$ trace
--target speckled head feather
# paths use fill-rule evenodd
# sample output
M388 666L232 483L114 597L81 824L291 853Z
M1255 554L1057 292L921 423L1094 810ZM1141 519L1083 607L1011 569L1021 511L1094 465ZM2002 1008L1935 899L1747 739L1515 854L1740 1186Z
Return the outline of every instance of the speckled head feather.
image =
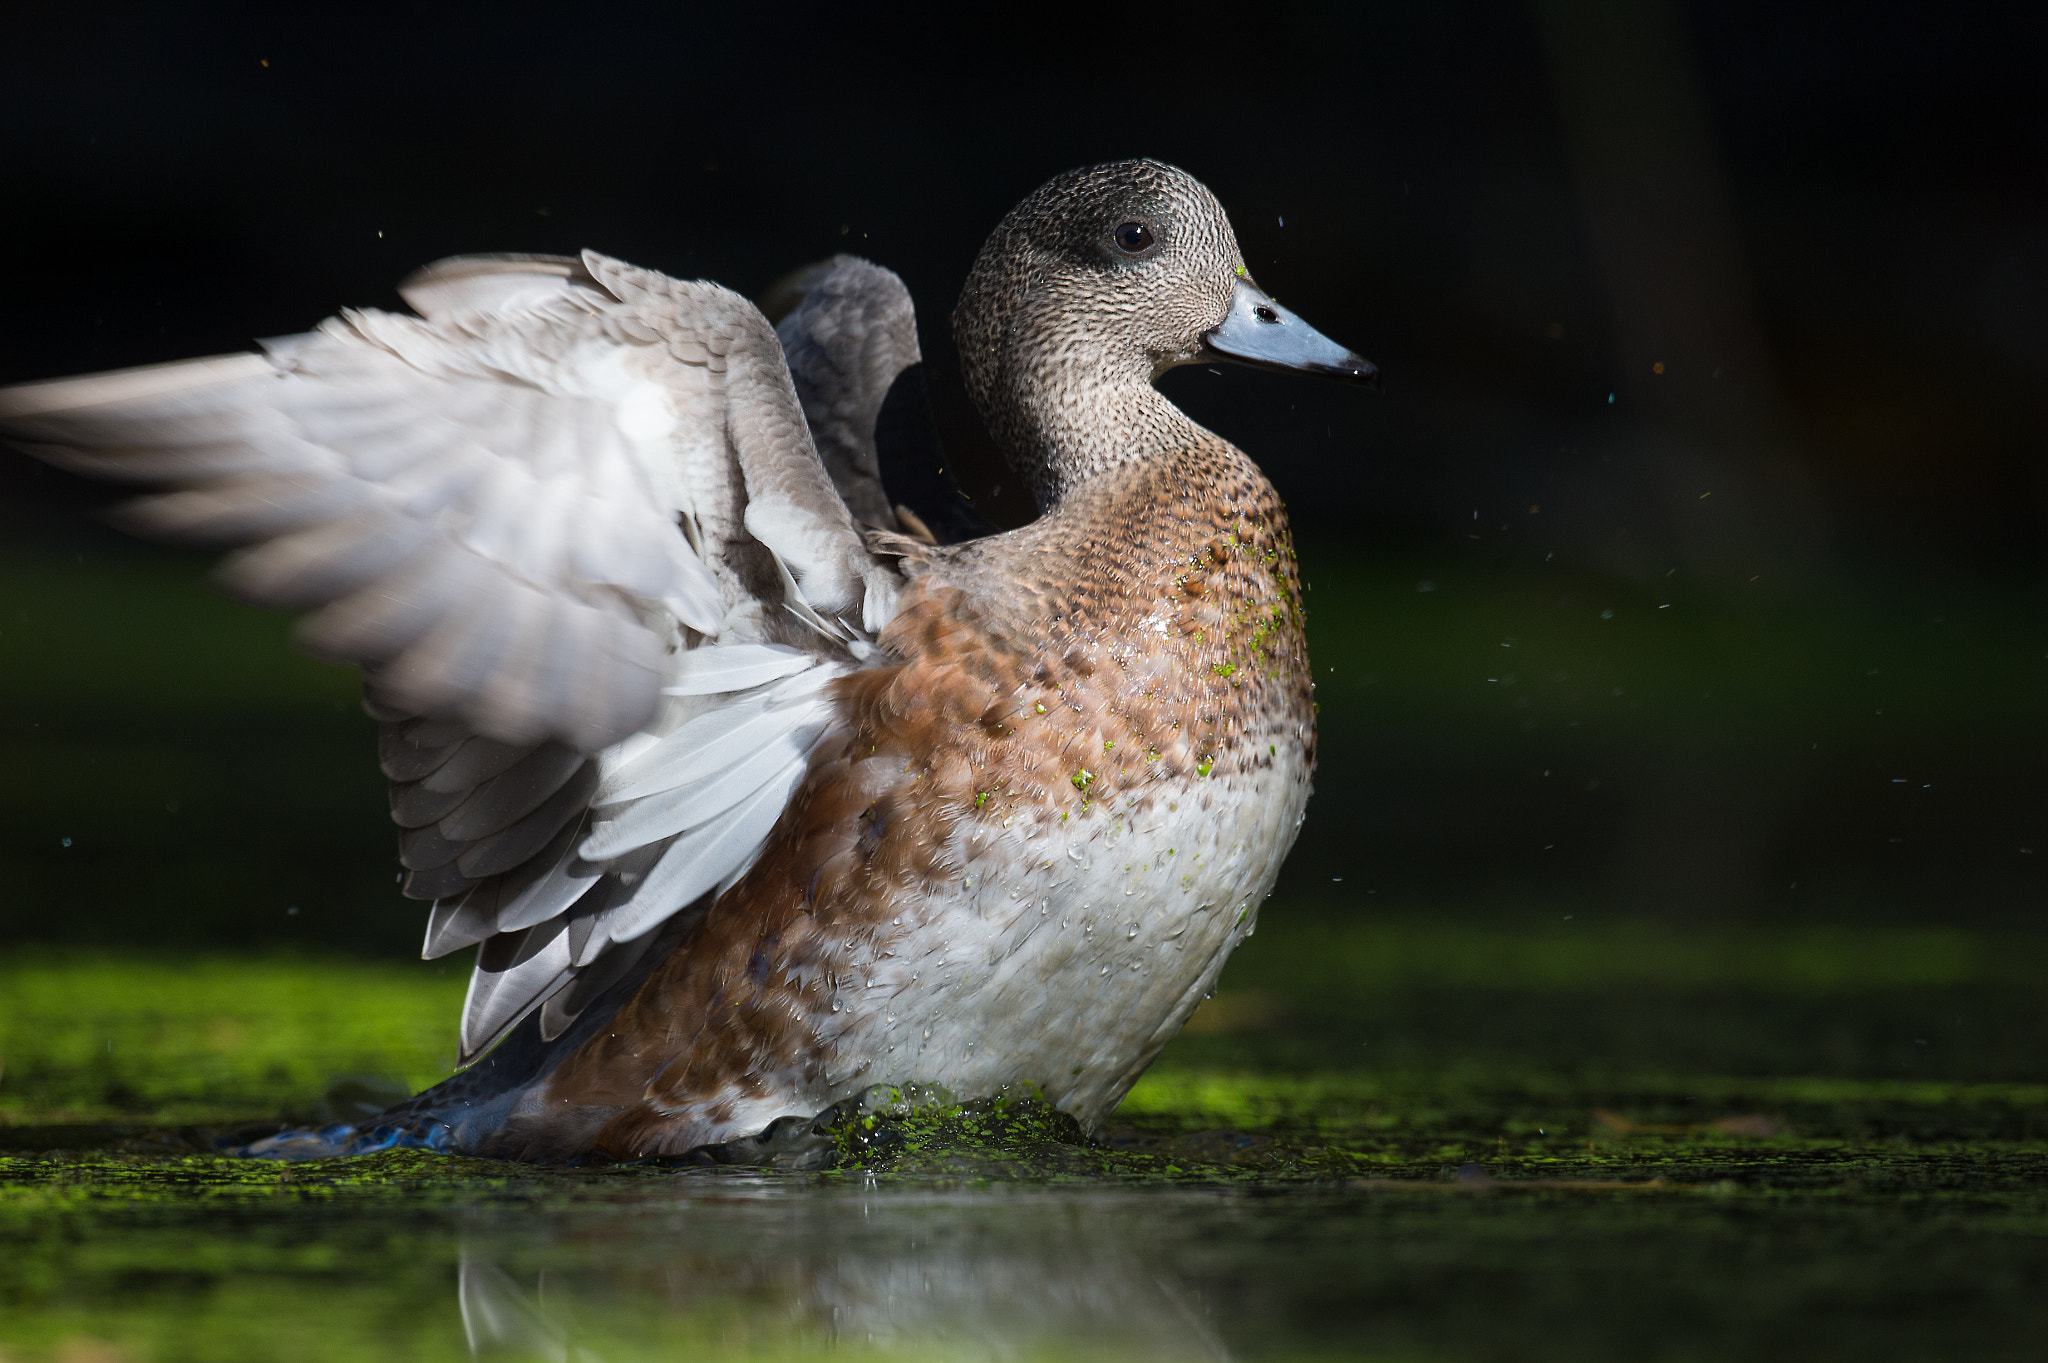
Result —
M1046 508L1083 479L1138 458L1184 448L1199 429L1150 386L1166 370L1201 357L1204 335L1223 321L1244 267L1224 208L1207 188L1182 170L1154 161L1133 159L1059 174L1020 203L988 238L966 282L952 322L969 390L989 430ZM1135 253L1118 242L1119 228L1136 223L1151 240Z

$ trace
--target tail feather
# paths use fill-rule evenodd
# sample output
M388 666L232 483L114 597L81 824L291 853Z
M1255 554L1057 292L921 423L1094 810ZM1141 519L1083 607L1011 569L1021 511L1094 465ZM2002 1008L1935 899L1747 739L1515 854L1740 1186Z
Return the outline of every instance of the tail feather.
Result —
M616 1108L575 1105L538 1111L537 1097L557 1067L610 1021L658 963L666 959L695 925L694 919L666 924L632 967L589 1003L566 1030L550 1039L544 1037L540 1013L529 1014L473 1066L369 1119L312 1130L289 1130L240 1148L237 1153L257 1158L301 1160L365 1154L395 1148L425 1148L479 1156L564 1163L576 1158L594 1133L618 1113Z

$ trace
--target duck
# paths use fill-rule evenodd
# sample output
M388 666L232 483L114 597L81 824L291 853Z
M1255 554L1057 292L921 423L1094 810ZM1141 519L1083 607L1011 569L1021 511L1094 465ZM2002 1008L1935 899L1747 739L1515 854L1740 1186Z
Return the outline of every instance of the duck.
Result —
M1245 452L1190 419L1155 386L1175 366L1230 362L1374 385L1378 371L1257 287L1217 196L1183 169L1139 158L1057 174L1005 216L975 257L950 322L973 407L1040 509L1028 525L995 531L935 469L914 310L899 277L873 262L840 256L785 280L780 324L738 293L601 256L470 255L432 265L400 286L411 314L355 309L257 351L0 389L0 435L65 468L157 487L120 513L138 534L232 547L221 582L243 600L299 613L302 646L361 671L410 897L429 902L424 957L475 949L454 1076L373 1120L299 1144L319 1154L397 1142L525 1161L637 1160L718 1151L891 1085L962 1096L1026 1091L1094 1132L1188 1018L1248 935L1302 823L1316 763L1316 729L1299 566L1280 496Z

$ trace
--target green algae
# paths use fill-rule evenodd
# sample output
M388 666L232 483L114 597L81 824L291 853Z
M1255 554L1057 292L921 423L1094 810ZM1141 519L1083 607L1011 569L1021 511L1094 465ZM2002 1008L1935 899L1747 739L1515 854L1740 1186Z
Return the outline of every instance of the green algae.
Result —
M934 1110L879 1123L820 1171L644 1166L544 1170L409 1151L296 1167L222 1158L213 1142L323 1115L334 1079L355 1075L417 1088L447 1072L462 966L315 957L9 952L0 984L0 1359L468 1358L478 1294L540 1321L541 1356L649 1357L1856 1358L2027 1357L2048 1325L2048 1100L2042 935L1969 930L1968 905L1899 922L1772 920L1708 924L1621 918L1600 902L1430 903L1381 893L1327 904L1283 893L1209 1002L1091 1143L1043 1113ZM1503 735L1556 724L1607 750L1700 731L1737 750L1856 742L1867 659L1885 657L1888 717L1965 747L2004 744L2039 675L1982 640L1904 670L1889 662L1901 626L1869 614L1683 600L1665 615L1605 582L1487 581L1480 573L1381 565L1318 567L1317 657L1326 744L1323 808L1353 782L1339 744L1371 721L1426 729L1433 755L1468 742L1501 762ZM330 880L359 843L368 891L389 894L388 827L349 679L290 657L274 622L194 594L171 612L133 611L115 626L173 657L160 701L121 683L112 645L83 639L75 668L6 671L14 709L71 735L17 748L12 813L21 903L101 902L103 937L240 896L365 915L370 894ZM120 705L163 708L231 754L277 741L246 717L265 708L305 720L309 756L266 764L258 802L111 714ZM321 854L259 895L233 866L176 860L205 816L255 858L319 826ZM149 875L114 864L49 851L103 809L135 842ZM395 955L417 920L393 899ZM138 585L117 572L91 590L111 599ZM9 628L5 650L40 650L39 635ZM99 596L64 609L101 619Z
M804 1170L668 1163L550 1169L407 1150L296 1165L217 1154L217 1126L0 1126L0 1358L23 1361L518 1357L1190 1359L1194 1358L2001 1358L2025 1352L2048 1319L2048 1135L2027 1125L2048 1095L2039 1083L1645 1072L1591 1084L1564 1063L1505 1069L1480 1060L1411 1072L1201 1068L1202 1033L1169 1052L1095 1141L1026 1091L981 1101L907 1087L874 1094L830 1130L833 1167ZM147 984L135 962L110 977Z
M1178 1116L1121 1123L1097 1144L1028 1108L925 1101L892 1107L900 1142L868 1142L866 1166L805 1173L702 1167L531 1168L409 1150L291 1167L200 1154L177 1133L134 1133L98 1148L0 1158L0 1347L9 1359L444 1358L505 1351L585 1357L789 1358L826 1352L874 1358L1269 1358L2006 1357L2044 1323L2039 1288L2048 1269L2048 1141L1991 1145L1857 1140L1838 1133L1759 1138L1617 1137L1586 1151L1582 1134L1494 1151L1480 1168L1430 1129L1307 1132L1282 1114L1264 1128L1205 1128Z
M159 958L15 949L0 967L0 1123L110 1122L215 1123L322 1116L333 1081L347 1075L381 1076L410 1092L450 1073L454 1051L453 1029L466 981L459 968L419 964L391 965L333 958L198 956Z

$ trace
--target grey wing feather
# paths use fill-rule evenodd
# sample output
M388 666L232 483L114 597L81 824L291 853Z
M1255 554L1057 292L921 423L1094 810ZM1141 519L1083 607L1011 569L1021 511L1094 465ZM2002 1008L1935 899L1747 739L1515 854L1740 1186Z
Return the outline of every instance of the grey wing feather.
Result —
M0 434L44 457L95 476L172 485L122 513L141 534L241 548L222 569L229 589L258 604L306 611L299 637L317 655L362 667L411 897L433 898L424 955L481 945L460 1032L465 1065L537 1008L551 1038L670 927L697 916L750 866L813 754L840 722L827 682L874 655L872 637L893 614L900 581L892 564L869 553L845 498L859 501L862 521L888 524L872 455L872 407L917 351L901 282L865 262L836 261L789 333L807 374L801 402L775 330L740 296L587 253L582 257L464 257L427 267L400 286L419 317L355 311L251 353L0 390ZM833 451L822 463L806 415Z
M659 705L659 655L677 624L715 635L725 612L720 586L676 528L676 497L661 495L666 435L632 410L661 402L661 363L643 364L604 332L602 308L619 304L562 274L548 291L527 287L522 311L471 313L440 323L376 313L351 313L257 355L195 361L0 390L0 431L55 461L99 476L180 484L173 492L130 504L124 517L134 529L168 538L248 544L223 567L227 587L255 604L314 611L301 636L320 655L364 667L393 705L412 713L454 715L488 736L526 745L549 736L594 751L644 726ZM571 464L550 469L529 434L573 427ZM562 525L572 515L595 544L568 553ZM581 669L546 666L568 655Z
M920 361L914 305L906 287L893 272L851 255L839 255L790 275L783 289L801 297L776 325L794 385L822 462L856 521L887 531L900 528L881 478L875 442L876 419L891 386L904 369Z
M414 272L398 285L398 291L407 304L425 318L436 321L464 314L512 308L542 300L576 286L595 288L595 282L579 258L517 253L450 257Z

